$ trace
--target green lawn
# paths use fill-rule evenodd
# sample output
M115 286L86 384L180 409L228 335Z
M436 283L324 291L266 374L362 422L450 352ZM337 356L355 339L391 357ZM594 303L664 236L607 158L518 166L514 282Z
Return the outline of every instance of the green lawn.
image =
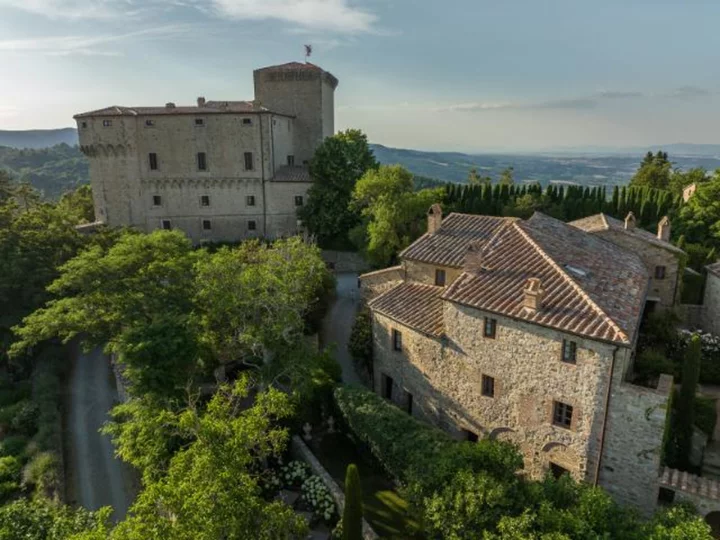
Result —
M365 455L342 433L334 433L315 438L311 443L312 450L327 470L343 489L346 467L352 462L358 466L363 490L364 516L379 536L386 538L406 539L411 538L422 538L420 522L408 513L408 504L396 491L393 484L386 476L384 472L371 456Z

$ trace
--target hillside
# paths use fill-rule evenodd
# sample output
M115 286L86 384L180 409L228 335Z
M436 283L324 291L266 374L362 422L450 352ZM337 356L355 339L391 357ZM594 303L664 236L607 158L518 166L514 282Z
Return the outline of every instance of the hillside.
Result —
M64 143L71 146L78 144L77 130L74 128L64 128L60 129L38 130L13 131L9 130L0 130L0 146L8 147L17 149L26 148L36 149L49 147Z
M49 148L31 149L19 149L0 146L0 167L9 170L10 174L19 179L28 181L48 198L57 198L65 192L73 189L79 185L89 182L88 162L77 146L70 146L66 144L59 144Z

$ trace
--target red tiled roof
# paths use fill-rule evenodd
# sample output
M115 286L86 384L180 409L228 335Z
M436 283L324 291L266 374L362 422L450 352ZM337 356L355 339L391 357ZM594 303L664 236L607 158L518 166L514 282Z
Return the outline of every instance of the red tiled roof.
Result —
M282 114L273 112L250 101L207 101L203 107L196 106L152 107L145 106L137 107L113 106L93 111L77 114L73 118L120 116L171 115L186 115L263 113Z
M443 220L440 228L433 234L427 233L420 238L399 254L399 258L453 267L462 267L466 251L470 243L487 241L503 225L516 220L516 218L503 218L499 217L452 213Z
M493 240L480 246L479 253L482 268L472 269L467 265L465 270L442 295L442 299L519 319L586 337L629 345L633 343L644 305L647 283L646 271L639 257L613 244L537 212L531 219L525 222L516 222L499 230ZM539 278L545 291L542 309L534 313L523 306L524 286L528 278Z
M443 332L443 326L442 303L440 298L443 288L423 284L406 282L397 286L372 300L368 304L371 309L396 321L434 337L440 337Z
M625 229L625 222L602 213L591 216L570 222L569 224L586 232L591 233L607 230L619 231L676 253L683 255L684 251L670 243L660 239L655 235L641 228L637 227L630 229Z

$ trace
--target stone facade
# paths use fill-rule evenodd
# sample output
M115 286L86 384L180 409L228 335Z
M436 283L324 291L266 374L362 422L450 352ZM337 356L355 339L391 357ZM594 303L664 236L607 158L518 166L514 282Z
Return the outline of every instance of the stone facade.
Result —
M196 243L211 241L234 241L255 237L276 237L298 233L297 208L306 201L310 180L306 165L315 149L334 129L333 93L338 79L310 64L289 64L255 71L256 102L208 102L199 97L197 107L179 107L129 108L115 107L76 116L81 150L88 155L96 218L111 226L131 226L147 232L161 228L180 228Z
M708 270L705 288L703 304L704 308L703 313L703 329L707 332L720 336L720 264L713 265L718 267L717 271Z

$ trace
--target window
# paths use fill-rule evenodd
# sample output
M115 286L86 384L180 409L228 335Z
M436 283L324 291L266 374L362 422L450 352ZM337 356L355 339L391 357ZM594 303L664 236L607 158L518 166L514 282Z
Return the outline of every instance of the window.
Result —
M205 219L203 220L202 221L202 229L206 231L211 230L212 230L212 225L210 220Z
M156 170L158 169L158 165L157 154L155 153L149 153L149 166L150 170Z
M562 362L574 364L576 363L576 349L577 347L575 341L565 340L564 338L562 348Z
M446 274L445 270L441 269L436 269L435 272L435 285L438 286L445 286L446 278Z
M485 316L484 323L484 337L494 339L496 336L496 320Z
M381 391L384 398L390 400L392 399L392 392L394 383L393 378L387 375L382 374L382 387Z
M572 406L558 401L553 401L553 424L570 430L572 423L573 407Z
M665 279L666 271L666 267L664 266L656 266L655 269L655 279L659 279L660 280Z
M112 125L112 120L103 120L103 126L106 127L111 127Z
M303 196L295 196L294 198L295 202L295 206L303 206Z
M287 165L290 166L294 166L294 155L288 155L287 158Z
M495 380L493 377L486 375L482 375L481 384L482 387L481 392L483 396L488 397L494 397L495 393Z
M161 221L162 229L167 230L171 230L172 228L170 220L163 220Z
M255 196L253 195L249 195L247 196L246 197L246 205L249 206L255 206Z
M564 475L570 473L567 469L555 463L550 462L550 471L552 475L555 479L560 479Z
M81 121L81 126L83 129L87 128L87 123L88 122L84 121L82 123Z
M204 119L200 118L196 118L195 121L195 125L198 126L204 126Z
M463 429L463 431L465 435L465 439L470 442L478 442L479 438L478 434L469 430Z
M208 170L207 169L206 152L199 152L197 155L197 159L198 169L202 171Z
M201 206L205 207L209 207L210 205L210 197L207 195L203 195L200 200Z
M159 195L154 195L153 198L153 206L162 206L162 197Z
M254 220L249 220L247 223L247 227L249 231L255 231L256 229L256 221Z
M155 125L155 124L154 120L150 119L146 119L148 120L145 120L145 126L147 127L151 127Z
M396 351L402 351L402 333L399 331L393 328L392 333L392 342L393 350Z
M406 412L410 415L412 416L413 404L413 395L410 393L406 391Z
M245 152L244 155L245 170L253 170L253 156L252 152Z
M252 119L250 118L243 118L242 120L242 124L245 125L252 125Z

